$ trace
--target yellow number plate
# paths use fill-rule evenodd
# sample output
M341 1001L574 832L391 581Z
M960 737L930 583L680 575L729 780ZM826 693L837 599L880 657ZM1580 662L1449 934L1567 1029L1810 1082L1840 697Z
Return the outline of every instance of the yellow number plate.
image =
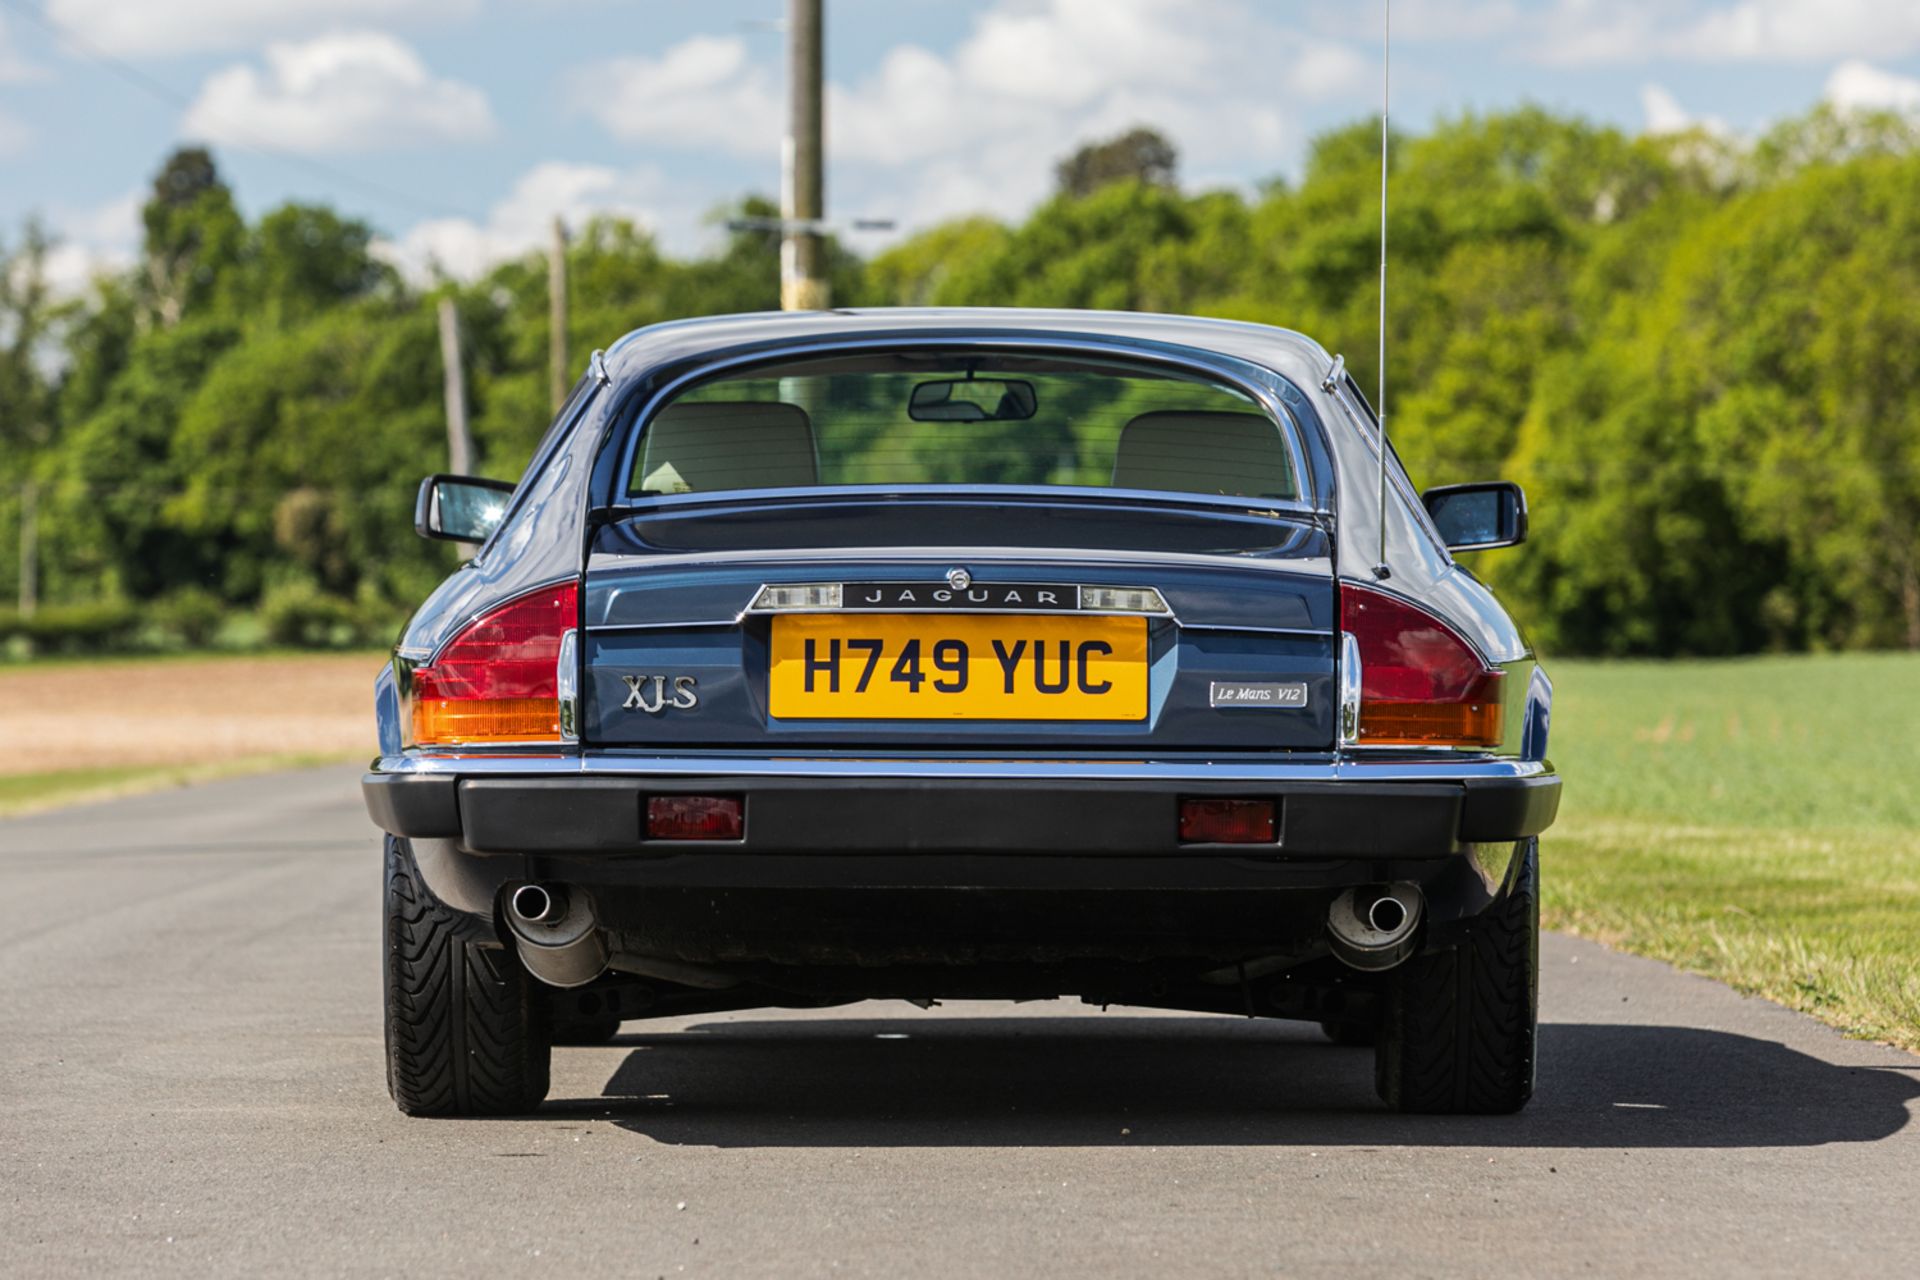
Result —
M955 719L1144 721L1148 702L1147 622L1146 618L931 614L777 615L772 624L769 690L772 715L784 719Z

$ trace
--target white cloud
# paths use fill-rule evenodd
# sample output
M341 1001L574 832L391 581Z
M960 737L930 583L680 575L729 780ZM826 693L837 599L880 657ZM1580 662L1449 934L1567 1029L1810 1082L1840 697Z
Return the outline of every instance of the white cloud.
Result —
M1920 114L1920 80L1886 71L1859 60L1850 60L1837 67L1826 82L1824 98L1840 111L1892 110L1912 114Z
M80 294L98 273L123 271L136 260L141 236L140 211L147 194L143 189L136 188L99 205L79 210L54 210L48 220L57 241L46 259L46 275L50 288L57 294L68 296Z
M1645 133L1656 136L1682 134L1699 130L1716 137L1730 137L1732 132L1725 121L1716 117L1697 117L1688 112L1671 92L1661 85L1650 83L1641 88L1641 103L1646 120Z
M1691 117L1668 90L1658 84L1646 84L1641 91L1641 101L1646 120L1646 133L1657 135L1684 132L1694 125Z
M777 147L784 107L768 69L750 63L745 43L739 38L701 35L670 48L661 58L626 57L581 69L571 76L574 101L615 137L628 142L651 142L692 149L714 147L740 154L772 153Z
M1672 53L1709 60L1820 61L1846 55L1900 56L1920 47L1920 5L1913 0L1745 0L1708 12L1667 42Z
M1291 119L1304 104L1360 94L1374 83L1368 58L1340 41L1279 24L1271 7L1248 0L996 0L954 49L940 54L914 44L896 45L862 80L829 84L826 108L835 211L893 217L908 225L971 211L1016 215L1050 189L1053 163L1082 141L1144 123L1168 132L1190 173L1278 169L1299 137ZM577 70L570 79L576 102L617 139L678 148L716 148L758 160L777 156L785 113L777 76L734 37L695 37L655 57L624 57Z
M464 18L477 11L479 0L47 0L46 15L60 26L84 34L90 45L118 55L133 57L251 48L271 39L308 36L356 22L417 23Z
M1514 25L1531 60L1558 65L1622 64L1659 59L1700 62L1815 62L1850 56L1898 57L1920 49L1920 4L1912 0L1737 0L1703 5L1696 0L1556 0L1551 8Z
M494 265L547 246L553 217L558 214L576 233L595 213L624 217L648 229L692 227L695 213L683 189L652 168L624 171L598 165L548 161L529 169L483 220L443 218L419 222L396 241L379 241L375 251L414 281L429 279L435 269L462 280L473 280Z
M1395 42L1447 42L1478 41L1511 33L1526 18L1521 0L1396 0L1392 12L1392 34ZM1309 7L1310 24L1320 34L1349 38L1357 35L1376 45L1381 35L1380 13L1377 4L1356 5L1354 0L1315 0Z
M392 148L436 142L477 140L492 133L493 121L485 95L472 86L433 77L412 48L384 32L365 31L332 33L303 43L277 43L267 46L265 72L242 63L211 74L188 111L181 128L190 136L217 143L271 140L275 145L299 152L330 152Z

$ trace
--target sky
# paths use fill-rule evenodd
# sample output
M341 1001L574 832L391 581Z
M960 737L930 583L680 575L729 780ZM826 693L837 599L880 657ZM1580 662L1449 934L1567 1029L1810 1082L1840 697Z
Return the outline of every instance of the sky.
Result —
M250 217L288 200L326 202L375 226L384 253L417 277L433 266L465 278L542 243L554 213L576 225L594 211L622 214L649 226L671 252L697 252L717 237L713 211L747 193L777 194L785 105L783 0L0 0L0 240L37 215L60 239L50 270L64 289L132 259L146 186L169 149L186 141L210 146ZM1176 141L1186 187L1244 187L1298 172L1314 134L1378 110L1382 29L1377 0L827 0L828 218L894 219L896 232L848 232L862 252L945 218L979 212L1015 219L1050 192L1054 163L1081 142L1149 123ZM1641 132L1704 127L1745 138L1819 103L1920 112L1920 0L1397 0L1393 8L1392 115L1404 128L1530 102Z

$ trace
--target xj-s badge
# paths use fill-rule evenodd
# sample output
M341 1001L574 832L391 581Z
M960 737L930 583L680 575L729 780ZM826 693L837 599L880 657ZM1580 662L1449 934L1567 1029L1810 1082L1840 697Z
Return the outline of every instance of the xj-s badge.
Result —
M676 709L687 710L695 708L699 701L695 688L698 679L688 675L665 676L661 675L621 676L628 690L628 696L622 709L637 709L656 714L670 706ZM668 696L669 681L672 687L672 696Z

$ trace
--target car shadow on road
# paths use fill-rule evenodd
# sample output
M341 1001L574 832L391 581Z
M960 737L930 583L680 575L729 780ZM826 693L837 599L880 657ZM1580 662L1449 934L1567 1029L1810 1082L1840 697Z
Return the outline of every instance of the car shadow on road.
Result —
M1117 1016L1095 1022L1082 1018L819 1019L710 1022L671 1032L623 1036L616 1044L630 1050L597 1099L554 1100L545 1113L591 1114L665 1144L728 1147L1224 1145L1756 1148L1876 1141L1904 1128L1920 1075L1889 1056L1882 1066L1838 1066L1773 1042L1725 1032L1666 1026L1550 1024L1541 1027L1540 1091L1529 1110L1507 1117L1407 1117L1387 1113L1373 1096L1371 1050L1334 1047L1300 1024L1195 1018Z

